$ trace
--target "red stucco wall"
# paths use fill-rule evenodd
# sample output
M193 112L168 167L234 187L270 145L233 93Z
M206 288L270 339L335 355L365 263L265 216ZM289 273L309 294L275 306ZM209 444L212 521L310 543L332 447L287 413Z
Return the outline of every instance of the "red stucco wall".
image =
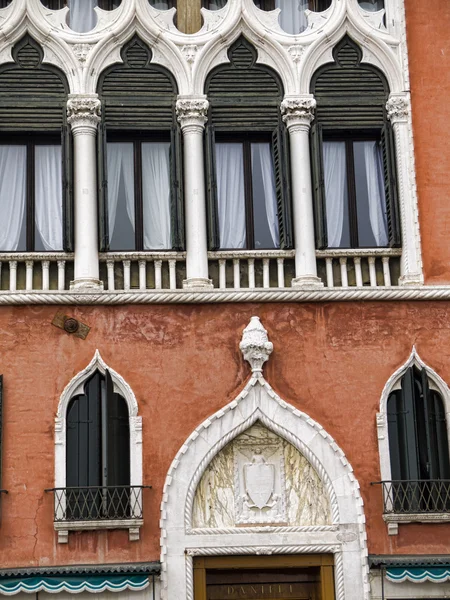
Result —
M56 307L0 307L0 371L4 376L4 425L3 484L10 492L2 498L0 541L1 566L8 566L156 560L159 556L159 509L165 475L176 452L196 426L236 396L250 374L238 348L242 331L254 313L260 316L275 347L265 372L267 378L280 396L317 420L336 440L349 459L362 488L368 526L370 553L447 553L450 525L403 525L397 537L388 537L382 517L381 489L369 485L380 477L375 418L385 380L407 359L414 343L423 359L450 383L450 307L443 303L344 303L340 304L87 307L72 308L66 310L93 328L84 342L51 325ZM145 493L145 525L139 542L128 543L127 532L70 533L68 545L58 545L53 527L53 496L42 491L54 485L54 419L60 394L72 377L89 363L98 347L105 361L125 378L135 393L143 420L144 482L154 487Z
M450 179L449 175L450 163L450 68L450 2L446 0L405 0L407 24L407 38L409 53L410 76L416 163L416 168L424 268L427 283L450 283Z

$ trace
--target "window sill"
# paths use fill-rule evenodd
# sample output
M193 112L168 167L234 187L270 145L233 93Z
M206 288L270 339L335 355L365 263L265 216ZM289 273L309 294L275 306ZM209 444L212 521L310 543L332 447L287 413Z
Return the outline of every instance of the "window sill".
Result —
M58 534L58 543L68 543L68 537L69 531L90 531L97 530L120 529L128 529L129 533L129 541L139 541L139 530L143 523L143 519L132 519L118 520L104 520L70 521L62 521L54 522L54 526L55 530Z
M383 514L383 520L387 523L389 535L398 535L398 528L399 524L416 523L450 523L450 512L448 513L422 513L400 514Z

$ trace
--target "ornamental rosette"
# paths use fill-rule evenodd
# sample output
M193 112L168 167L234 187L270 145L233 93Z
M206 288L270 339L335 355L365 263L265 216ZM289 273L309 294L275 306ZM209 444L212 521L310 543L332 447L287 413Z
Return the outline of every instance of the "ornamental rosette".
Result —
M316 100L311 97L307 98L285 98L282 102L280 106L283 121L289 125L289 122L300 120L306 121L310 124L314 119L314 114L316 106Z
M176 107L176 112L177 118L182 127L186 124L193 123L201 124L202 126L206 123L208 114L209 104L208 100L205 98L182 98L177 100Z
M242 340L240 344L240 349L245 359L250 363L253 373L261 373L263 365L268 359L273 350L273 345L268 339L267 332L261 323L259 317L252 316L249 324L244 330Z
M97 97L87 96L76 96L69 99L67 103L67 122L73 126L79 124L97 126L101 119L101 102Z
M409 114L410 108L409 98L403 95L401 96L391 96L386 104L387 117L392 122L399 121L403 121L407 120Z

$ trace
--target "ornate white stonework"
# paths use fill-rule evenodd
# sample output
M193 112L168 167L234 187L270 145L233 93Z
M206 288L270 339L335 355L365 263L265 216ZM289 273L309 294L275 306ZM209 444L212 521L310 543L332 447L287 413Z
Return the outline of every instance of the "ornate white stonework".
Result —
M244 359L250 363L253 373L261 373L263 365L268 359L273 349L273 345L268 339L267 332L261 323L259 317L253 316L249 324L244 330L240 347L241 352L243 353Z
M206 98L178 98L176 105L176 112L177 118L183 128L191 124L203 126L207 122L209 103Z
M311 95L310 97L296 98L285 98L282 102L280 108L283 120L289 128L290 122L301 121L305 121L310 124L314 119L314 114L316 106L316 101Z
M198 485L194 501L193 516L193 527L220 529L244 526L255 528L261 525L287 526L296 527L332 525L330 502L323 485L314 468L294 447L262 425L257 423L242 434L219 453L211 462Z
M78 125L96 127L101 119L101 103L98 97L87 95L70 95L67 104L67 122L73 127Z
M79 60L80 64L84 64L86 62L87 58L93 47L92 45L88 44L75 44L73 47L73 51L78 60Z
M386 105L386 109L388 118L394 123L400 121L404 121L406 122L410 113L410 101L408 95L391 95Z

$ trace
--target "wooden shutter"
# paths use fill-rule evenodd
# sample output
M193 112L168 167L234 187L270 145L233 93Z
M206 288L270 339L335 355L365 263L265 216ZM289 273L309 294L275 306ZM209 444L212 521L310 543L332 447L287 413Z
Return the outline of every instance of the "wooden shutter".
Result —
M213 125L207 123L205 134L205 166L206 182L207 204L208 245L209 250L217 250L220 246L220 241L218 217L217 183L216 172L215 147L215 129Z
M63 216L63 249L67 252L74 252L74 210L73 187L73 141L69 125L65 124L62 129L62 186L63 194L62 198L63 202L62 208Z
M434 462L435 462L434 471L437 479L450 479L450 464L447 425L444 404L440 394L435 391L430 391L430 416L434 422L433 454L435 455Z
M311 165L314 200L314 215L315 229L316 245L318 249L326 248L328 244L327 233L326 203L325 198L324 172L323 161L323 142L322 125L316 121L311 128Z
M410 367L406 372L402 379L402 393L403 409L405 416L404 424L405 430L404 442L406 445L406 453L407 459L404 466L405 472L402 478L409 480L416 480L420 479L418 450L417 445L416 426L415 393L414 368Z
M182 137L179 125L173 125L171 132L170 163L171 173L171 219L172 249L180 251L185 250L185 232L183 195L183 168Z
M396 166L395 147L393 130L391 125L388 121L383 127L381 131L381 137L382 155L386 201L388 231L389 247L399 247L401 243L400 227L398 209L398 198L396 174Z
M130 485L130 446L129 417L128 408L126 402L122 396L113 392L113 386L110 374L107 370L106 374L107 382L107 403L108 407L107 426L107 486L126 486Z
M284 124L280 124L274 131L272 135L272 148L274 167L275 182L277 205L277 213L279 225L280 243L280 248L285 249L289 249L293 248L292 218L291 201L290 174L290 168L288 138L286 128Z
M98 162L97 171L98 205L99 248L101 252L105 252L109 250L108 196L107 169L107 146L106 129L103 119L99 126L97 137L97 158Z
M400 389L390 393L387 403L388 434L389 442L389 449L391 469L391 476L392 480L402 480L405 469L404 465L406 453L406 445L402 435L404 428L401 421L404 420L404 415L402 397Z

